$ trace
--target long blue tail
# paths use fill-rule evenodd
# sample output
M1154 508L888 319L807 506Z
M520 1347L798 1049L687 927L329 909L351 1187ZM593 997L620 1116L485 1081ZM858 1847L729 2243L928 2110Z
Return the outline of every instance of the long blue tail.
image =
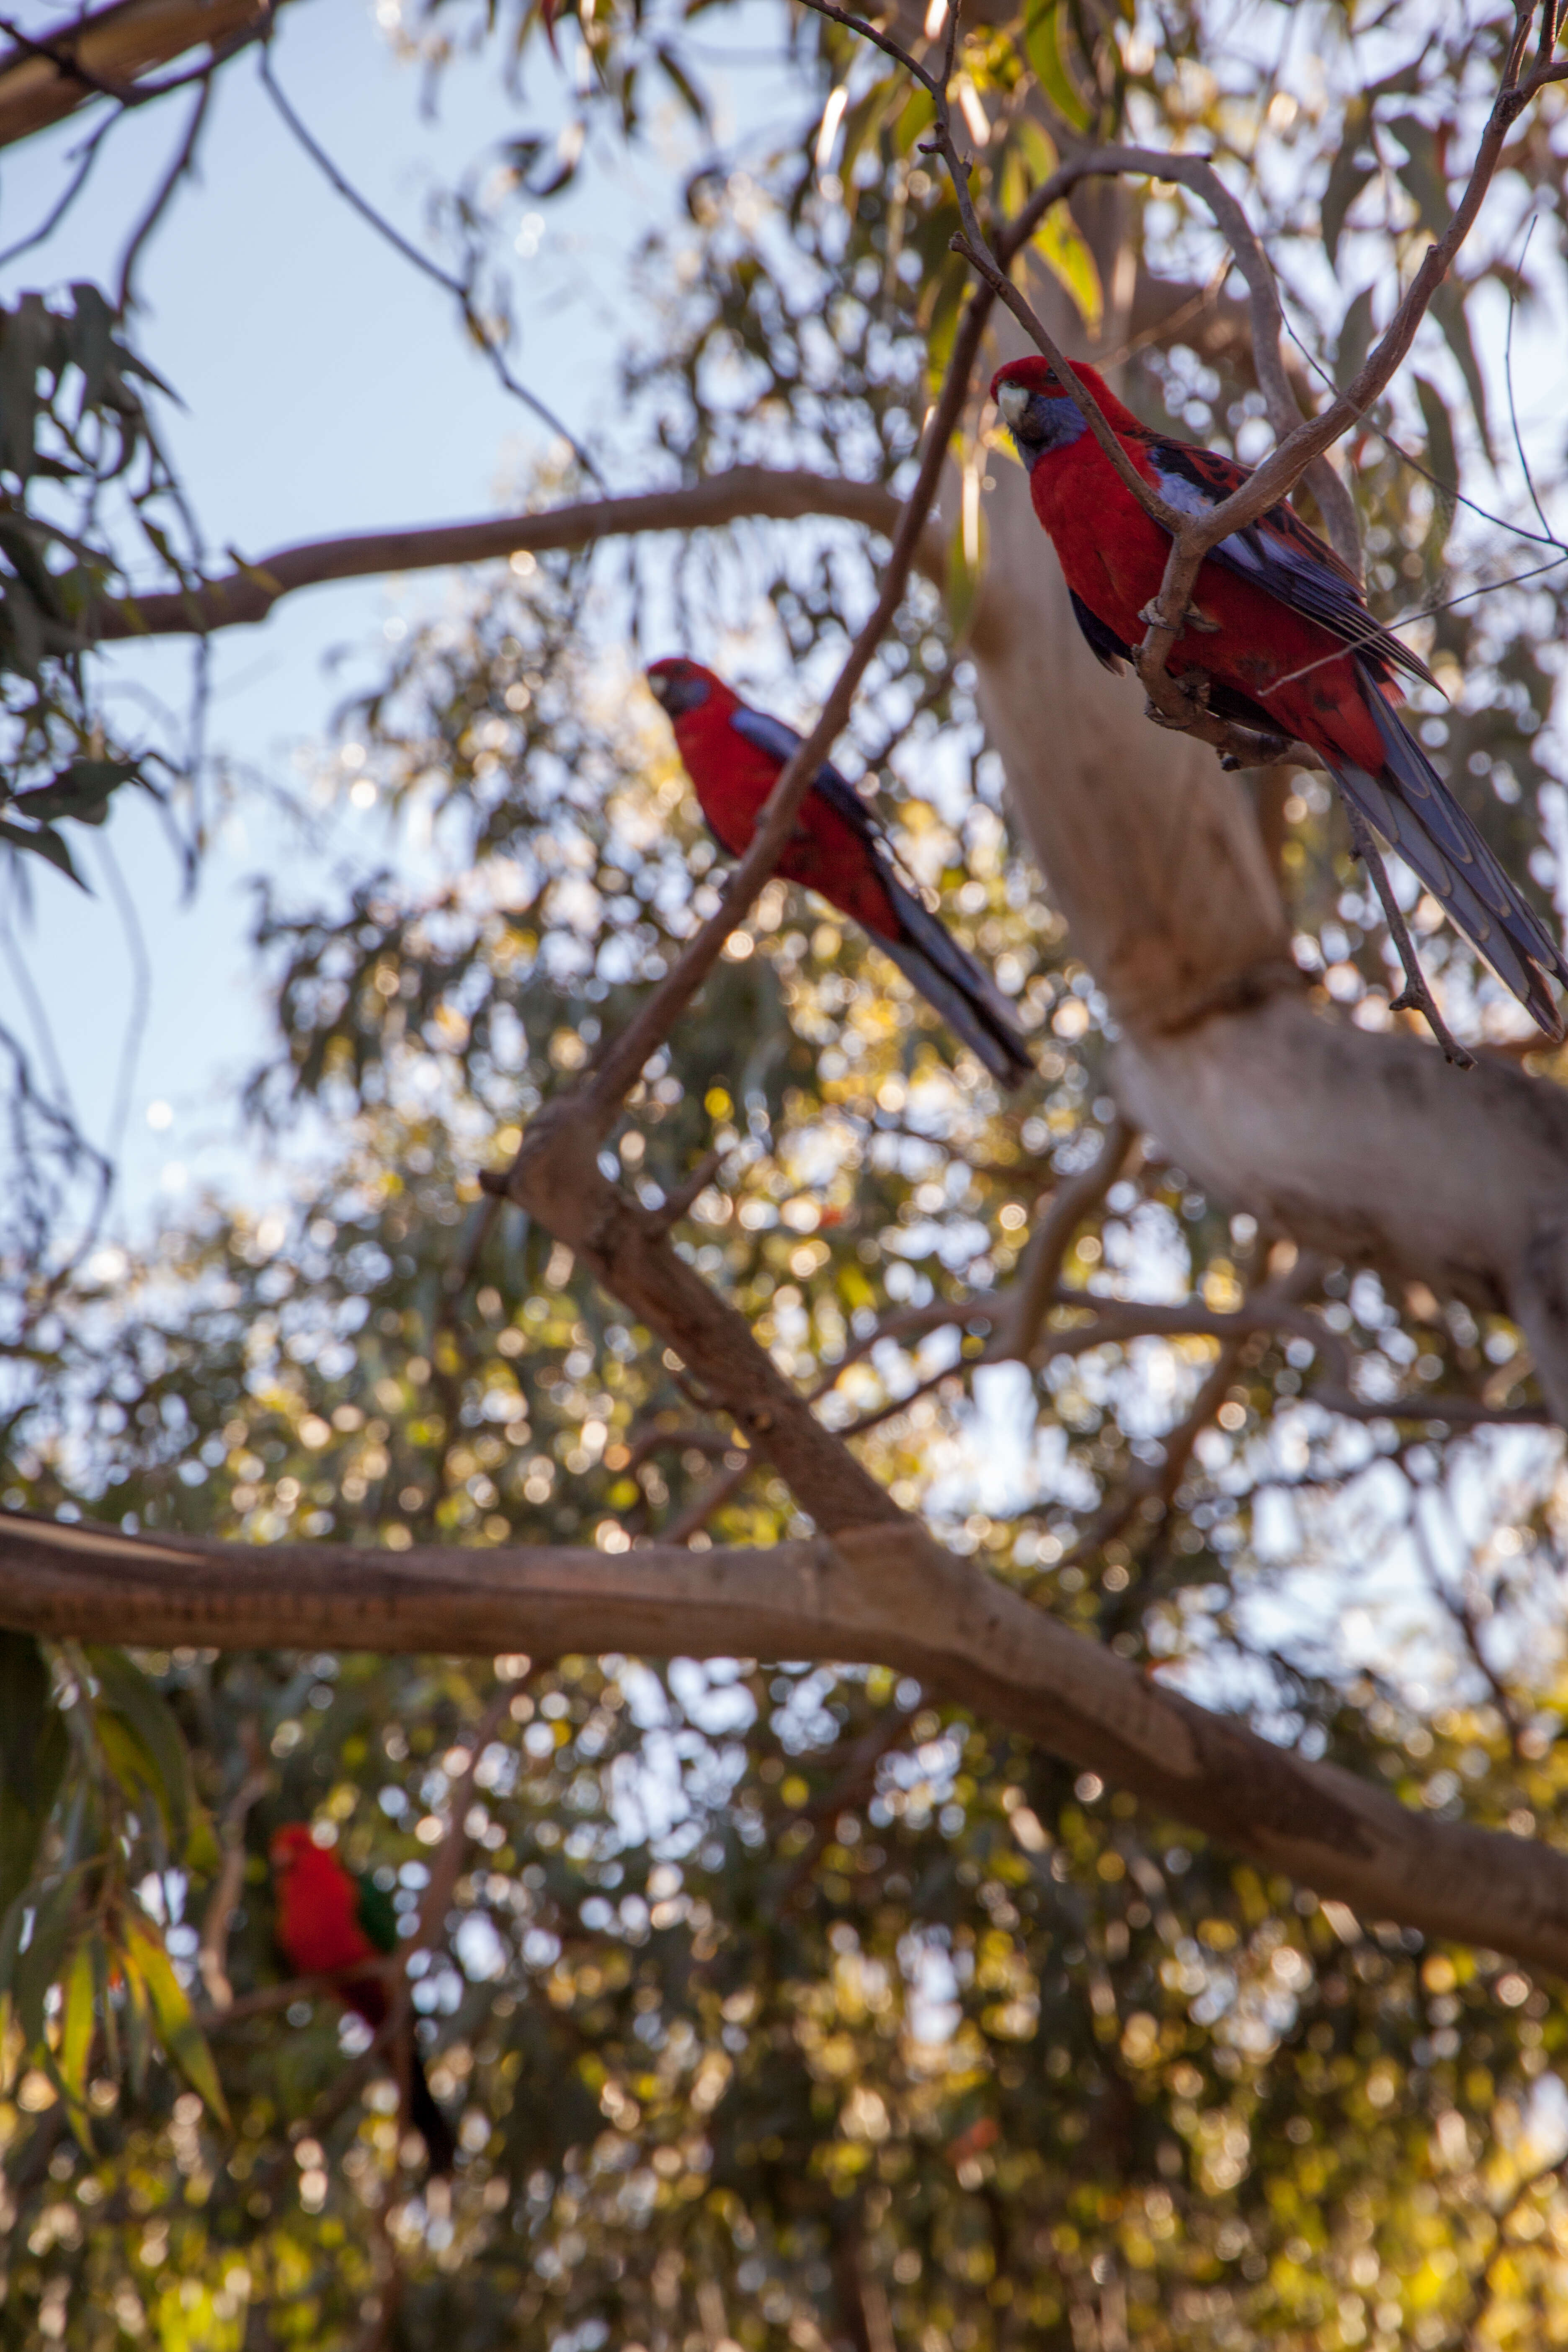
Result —
M1355 765L1334 766L1332 772L1349 800L1436 897L1454 923L1549 1036L1561 1041L1564 1029L1549 984L1552 977L1568 986L1568 963L1543 925L1363 668L1366 699L1385 746L1386 763L1376 778Z
M879 933L877 942L1002 1086L1016 1087L1034 1071L1033 1059L1006 1002L975 960L953 940L940 919L930 913L884 865L883 879L900 925L900 936L894 940Z

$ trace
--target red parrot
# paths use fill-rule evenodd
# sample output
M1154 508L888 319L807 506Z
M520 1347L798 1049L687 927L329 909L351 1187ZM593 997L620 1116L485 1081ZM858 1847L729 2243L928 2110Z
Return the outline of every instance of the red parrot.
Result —
M299 1975L328 1974L384 1957L396 1948L396 1925L393 1906L380 1889L349 1873L333 1849L316 1845L309 1824L295 1822L279 1827L269 1843L276 1896L275 1939L287 1964ZM443 2175L450 2171L456 2153L455 2137L428 2085L418 2050L410 2039L410 2118L425 2140L432 2173ZM387 2014L387 1987L382 1977L344 1980L339 1997L376 2030Z
M1003 1086L1015 1087L1034 1070L1031 1056L1005 1001L978 964L898 878L886 839L858 794L831 764L824 763L798 813L795 831L777 863L780 875L809 887L867 930ZM724 851L738 857L750 845L760 812L785 762L802 739L784 722L747 706L711 671L681 656L652 663L647 673L651 689L671 720L679 749L710 828Z
M1171 673L1203 672L1215 715L1307 743L1321 754L1353 809L1394 847L1549 1036L1563 1036L1549 979L1568 982L1568 962L1397 715L1397 670L1434 683L1421 660L1370 615L1354 574L1284 501L1213 549L1198 575L1189 626L1172 649ZM1144 634L1144 612L1159 594L1171 541L1125 487L1047 360L1030 356L999 369L991 388L1029 476L1033 508L1057 550L1081 630L1101 663L1116 670ZM1171 504L1194 513L1217 504L1247 479L1249 469L1215 452L1150 431L1112 394L1094 368L1071 362L1075 376L1090 390L1136 470Z

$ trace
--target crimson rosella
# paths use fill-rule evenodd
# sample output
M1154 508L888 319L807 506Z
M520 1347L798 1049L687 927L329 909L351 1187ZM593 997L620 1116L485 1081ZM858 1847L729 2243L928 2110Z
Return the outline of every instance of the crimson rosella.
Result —
M1568 982L1563 955L1398 717L1398 670L1432 683L1423 662L1370 615L1355 576L1284 501L1215 547L1200 571L1188 627L1171 654L1172 673L1202 672L1215 715L1306 743L1321 754L1351 804L1398 853L1548 1034L1563 1034L1548 979ZM1098 657L1113 669L1131 658L1161 584L1171 541L1118 477L1072 397L1042 357L1013 361L996 373L991 389L1029 475L1032 503L1058 555L1080 627ZM1115 397L1092 367L1073 364L1073 373L1090 390L1135 468L1172 505L1194 513L1218 503L1247 479L1248 469L1218 453L1150 431Z
M396 1922L392 1904L380 1889L349 1873L334 1849L318 1846L307 1823L296 1822L280 1826L269 1843L276 1898L275 1938L288 1965L300 1975L331 1974L382 1958L396 1948ZM457 2149L452 2130L431 2093L417 2048L410 2040L409 2116L426 2142L431 2170L441 2175L450 2170ZM385 2021L388 1996L385 1979L375 1974L342 1981L339 1997L376 2030Z
M776 869L788 879L809 887L867 930L1001 1084L1013 1087L1032 1072L1032 1060L1008 1005L982 969L898 877L885 838L858 793L829 763L823 764L801 808ZM683 657L668 657L648 667L648 684L672 722L677 743L710 828L725 852L739 856L750 845L760 812L785 762L802 739L788 725L743 703L714 673Z

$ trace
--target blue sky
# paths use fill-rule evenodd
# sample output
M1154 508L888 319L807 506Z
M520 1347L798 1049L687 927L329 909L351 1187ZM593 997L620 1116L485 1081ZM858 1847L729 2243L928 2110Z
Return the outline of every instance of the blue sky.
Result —
M162 420L216 562L231 547L251 559L295 540L493 512L552 436L504 393L464 340L450 300L366 228L289 136L246 58L221 75L195 185L186 188L145 257L133 336L184 404ZM120 1213L136 1227L178 1201L182 1181L266 1182L235 1126L237 1087L267 1034L244 944L250 918L248 876L289 856L260 783L289 775L300 747L321 733L351 673L327 667L333 648L364 647L377 634L394 592L376 581L311 591L283 603L266 625L214 639L209 741L251 774L188 902L156 812L132 801L117 812L109 838L151 947L152 1000L130 1097ZM345 173L415 241L428 247L426 204L503 133L562 119L563 86L540 52L521 107L500 88L494 55L453 65L427 110L418 69L399 62L363 0L295 0L280 18L274 68L296 108ZM616 353L626 325L625 268L637 242L670 207L685 131L670 108L641 153L595 167L567 199L541 206L537 251L516 256L517 371L597 451L614 447ZM111 1124L137 972L95 845L86 853L92 898L49 873L37 876L31 921L9 910L84 1126L103 1141ZM4 297L89 277L112 289L121 244L181 139L188 97L178 96L121 123L61 231L4 273ZM11 243L46 215L92 110L0 157L0 246ZM112 672L120 690L184 710L192 679L189 648L170 645L118 652ZM28 1030L11 970L0 968L9 1016ZM418 600L439 599L440 581L410 583ZM722 112L732 77L714 76ZM725 47L744 47L735 22Z

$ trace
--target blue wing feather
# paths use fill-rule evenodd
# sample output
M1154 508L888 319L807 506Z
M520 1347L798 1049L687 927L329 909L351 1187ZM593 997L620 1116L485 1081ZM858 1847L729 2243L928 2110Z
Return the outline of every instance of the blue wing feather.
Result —
M857 791L830 762L824 762L816 773L813 788L859 836L881 849L882 833ZM784 765L804 740L798 732L779 719L744 706L733 714L731 723L744 739Z
M1247 528L1221 541L1209 557L1358 650L1372 661L1433 684L1432 675L1421 659L1370 614L1357 582L1331 548L1314 534L1288 504L1281 501ZM1151 436L1146 445L1163 496L1189 513L1214 507L1249 479L1249 469L1210 451Z
M855 789L830 762L823 764L813 788L866 845L876 861L900 930L896 939L879 934L877 943L900 967L1001 1084L1016 1087L1034 1066L1009 1005L973 958L947 932L943 924L899 882L886 835ZM784 763L803 740L790 726L770 715L742 706L731 722L745 740Z

